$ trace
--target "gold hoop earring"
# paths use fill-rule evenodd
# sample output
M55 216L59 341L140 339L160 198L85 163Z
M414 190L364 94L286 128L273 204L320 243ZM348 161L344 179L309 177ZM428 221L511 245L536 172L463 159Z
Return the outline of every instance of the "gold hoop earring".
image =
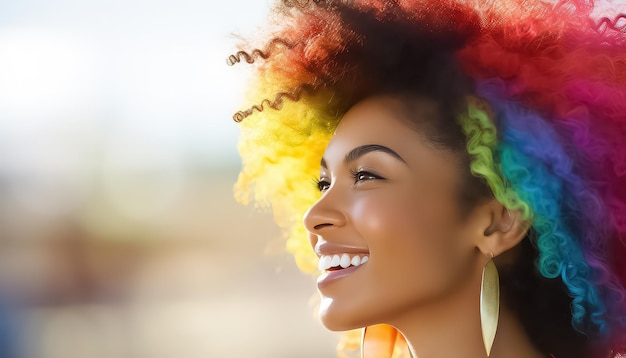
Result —
M498 324L500 296L499 281L499 277L496 265L493 261L493 253L483 269L480 297L480 312L482 336L487 356L489 357L494 340Z

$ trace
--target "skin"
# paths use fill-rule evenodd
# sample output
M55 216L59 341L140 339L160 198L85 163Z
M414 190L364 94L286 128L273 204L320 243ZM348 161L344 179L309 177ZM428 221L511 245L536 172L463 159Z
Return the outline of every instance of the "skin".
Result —
M487 200L466 213L461 214L457 197L460 177L458 161L452 152L436 148L428 142L424 125L410 124L399 100L391 97L373 97L358 103L342 119L324 155L320 175L320 186L324 194L306 213L304 223L309 233L311 245L319 251L320 247L335 245L338 253L352 250L369 253L369 261L346 276L319 287L321 299L320 316L323 324L330 330L347 330L383 323L396 327L406 338L413 357L426 358L448 357L486 358L480 331L479 298L482 269L491 255L496 256L511 249L521 241L525 233L517 213L508 214L506 209L494 199ZM493 358L542 357L529 342L527 336L514 315L502 306L498 331L491 354ZM384 146L377 150L355 153L353 149L369 145ZM423 116L433 112L431 103L420 99L424 107Z

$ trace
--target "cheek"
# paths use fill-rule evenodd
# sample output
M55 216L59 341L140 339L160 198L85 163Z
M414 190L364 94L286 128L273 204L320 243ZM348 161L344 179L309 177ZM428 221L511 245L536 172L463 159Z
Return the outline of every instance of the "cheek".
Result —
M460 264L463 260L461 256L467 253L460 242L459 231L457 227L454 202L439 195L428 195L424 193L409 193L404 189L397 193L386 192L379 196L372 195L354 205L353 219L355 227L370 249L370 257L372 261L372 279L378 284L386 285L387 289L409 296L432 294L443 291L455 281L463 270ZM414 285L407 285L406 279L409 274ZM395 276L400 280L390 280Z
M421 246L444 247L453 241L442 239L450 236L456 229L456 216L454 204L440 196L429 197L418 193L410 193L405 190L401 190L397 192L389 191L379 193L373 193L355 201L352 212L350 216L356 228L364 239L371 240L373 244L379 244L390 248L413 245L417 248Z

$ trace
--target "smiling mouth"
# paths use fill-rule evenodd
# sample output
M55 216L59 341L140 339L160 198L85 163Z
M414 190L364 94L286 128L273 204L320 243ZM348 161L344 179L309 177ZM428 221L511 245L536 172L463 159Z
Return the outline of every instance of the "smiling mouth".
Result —
M369 255L360 255L344 253L345 254L325 255L320 256L320 259L318 265L319 270L324 271L336 271L344 269L351 267L357 267L365 263L369 260Z

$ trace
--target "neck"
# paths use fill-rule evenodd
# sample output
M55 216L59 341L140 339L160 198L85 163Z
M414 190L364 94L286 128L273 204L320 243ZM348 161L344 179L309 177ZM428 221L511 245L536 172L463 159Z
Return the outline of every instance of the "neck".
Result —
M413 358L446 358L453 357L476 358L487 358L482 338L479 308L480 280L477 282L469 282L466 288L444 300L440 299L425 307L406 314L391 323L403 334L407 341ZM540 358L546 356L536 350L530 342L526 333L516 316L501 304L498 328L490 358Z

